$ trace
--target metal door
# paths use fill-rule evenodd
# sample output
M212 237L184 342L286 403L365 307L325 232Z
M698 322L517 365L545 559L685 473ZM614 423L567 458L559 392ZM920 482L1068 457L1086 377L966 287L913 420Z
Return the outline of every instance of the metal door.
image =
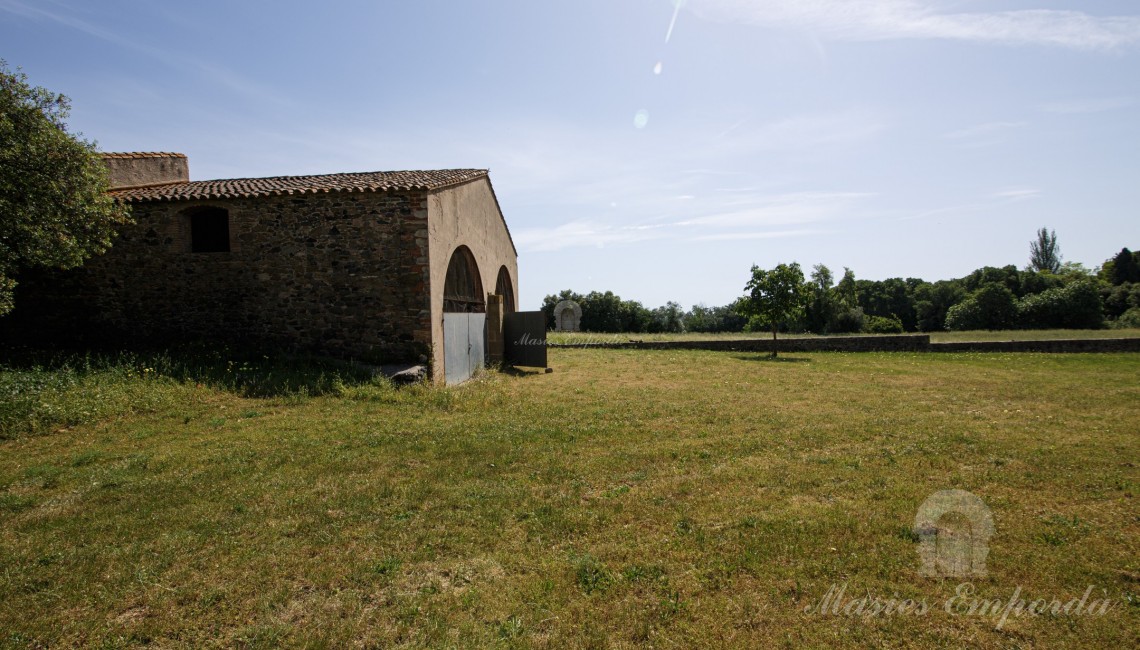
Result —
M513 312L504 315L504 357L508 364L526 367L547 367L546 328L546 316L542 311L535 312Z
M485 333L486 313L444 313L444 358L445 384L450 385L462 383L471 377L477 369L483 366L485 351Z

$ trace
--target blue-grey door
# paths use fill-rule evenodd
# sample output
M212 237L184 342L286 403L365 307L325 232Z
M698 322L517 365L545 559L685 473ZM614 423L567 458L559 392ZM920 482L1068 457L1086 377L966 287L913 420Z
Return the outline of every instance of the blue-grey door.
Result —
M470 378L478 368L483 367L485 351L485 331L486 315L482 313L444 313L444 359L445 381L447 385L459 384Z

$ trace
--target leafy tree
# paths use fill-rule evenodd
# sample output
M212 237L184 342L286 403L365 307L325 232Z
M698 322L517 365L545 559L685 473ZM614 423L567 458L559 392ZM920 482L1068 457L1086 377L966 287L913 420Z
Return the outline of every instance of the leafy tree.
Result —
M912 293L913 287L921 284L921 280L914 279L891 278L881 281L862 280L856 281L859 305L867 316L894 317L899 319L907 331L913 331L916 327L916 319L914 300Z
M669 301L666 305L652 310L652 319L649 325L649 332L679 333L684 331L684 312L679 304L675 302Z
M1118 318L1131 308L1140 307L1140 283L1126 283L1114 286L1102 283L1100 291L1105 316L1113 319Z
M961 279L963 288L969 293L974 293L986 285L996 283L1005 285L1016 296L1021 289L1021 273L1015 265L1007 265L1001 268L988 266L980 268Z
M1126 283L1133 283L1140 282L1140 260L1137 259L1137 254L1132 252L1127 248L1123 248L1111 261L1111 265L1108 280L1113 285L1120 285Z
M733 305L714 307L709 307L702 305L694 305L690 311L684 315L684 330L688 332L742 332L747 321L735 309Z
M590 332L600 332L615 333L625 331L623 301L611 291L602 292L592 291L584 297L580 305L582 309L581 329Z
M775 343L779 326L798 319L802 317L809 295L805 286L803 273L798 263L776 265L770 272L754 265L751 270L751 278L744 288L747 293L746 299L739 304L745 316L759 320L770 327ZM777 356L776 344L772 345L772 358Z
M1049 272L1039 272L1028 270L1019 273L1020 281L1019 289L1014 292L1019 297L1040 293L1046 290L1062 286L1064 283L1064 278L1060 275Z
M1015 296L1006 285L994 282L984 286L959 303L949 309L946 318L946 328L952 330L999 330L1010 329L1016 326L1018 318L1018 309Z
M809 331L819 334L827 333L830 325L834 320L839 307L832 285L833 277L829 268L822 264L814 265L808 285L809 299L805 314L805 325Z
M69 132L65 121L70 112L70 101L66 96L29 85L24 73L12 70L0 59L0 316L14 308L12 293L16 283L13 276L22 269L36 267L67 269L79 266L90 256L104 252L110 247L117 227L129 220L128 208L107 196L109 185L107 170L97 152L95 144Z
M1037 231L1037 239L1030 243L1030 269L1040 272L1045 271L1057 274L1061 268L1061 256L1055 231L1050 231L1043 227Z
M850 268L844 267L844 277L838 282L835 288L836 296L842 307L849 309L853 309L859 306L858 297L857 286L854 272Z
M945 330L946 315L950 308L967 298L967 293L959 280L951 280L932 283L924 283L915 288L914 294L917 329L925 332Z

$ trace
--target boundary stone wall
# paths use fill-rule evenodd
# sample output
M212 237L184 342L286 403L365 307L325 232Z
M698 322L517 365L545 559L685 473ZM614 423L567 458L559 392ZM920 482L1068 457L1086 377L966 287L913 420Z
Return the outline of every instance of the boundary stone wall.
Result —
M775 343L777 352L805 352L828 351L855 352L1032 352L1058 353L1121 352L1140 352L1140 338L1076 339L1064 339L1029 341L992 341L931 343L929 335L886 335L882 336L821 337L778 339ZM735 340L679 341L608 341L563 344L549 343L549 347L620 349L772 352L774 342L770 339L741 339Z

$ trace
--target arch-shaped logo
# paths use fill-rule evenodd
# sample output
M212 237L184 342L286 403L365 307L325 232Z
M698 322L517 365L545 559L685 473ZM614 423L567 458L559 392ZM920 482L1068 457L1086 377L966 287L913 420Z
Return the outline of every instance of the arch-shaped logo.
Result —
M920 575L927 577L950 577L954 578L983 577L987 575L986 562L989 551L988 543L995 531L992 514L990 510L979 497L967 491L956 489L940 491L930 495L920 507L915 519L914 530L920 539L919 551L921 562Z
M554 310L555 330L560 331L573 332L580 331L581 324L582 310L578 303L572 300L563 300L556 304Z

